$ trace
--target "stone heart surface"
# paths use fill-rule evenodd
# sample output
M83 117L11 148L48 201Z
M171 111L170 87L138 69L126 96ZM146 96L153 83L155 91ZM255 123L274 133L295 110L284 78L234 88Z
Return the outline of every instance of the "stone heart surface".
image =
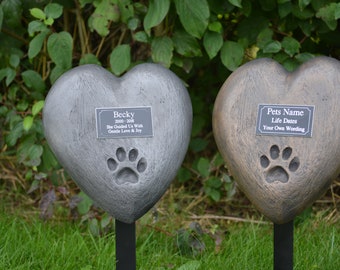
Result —
M174 178L185 156L190 139L192 120L192 111L191 102L187 91L178 77L170 71L157 64L142 64L135 67L119 79L103 68L95 65L88 65L80 66L69 71L60 77L53 86L47 96L43 112L43 122L46 139L60 163L78 185L95 203L117 219L126 223L132 223L148 211L162 196Z
M286 71L281 65L270 59L260 59L249 62L238 69L229 77L221 88L214 105L213 120L213 127L216 143L231 173L235 178L240 188L257 208L274 223L281 224L290 221L323 194L340 171L340 127L339 123L340 111L340 64L337 60L326 57L317 57L305 63L292 73Z

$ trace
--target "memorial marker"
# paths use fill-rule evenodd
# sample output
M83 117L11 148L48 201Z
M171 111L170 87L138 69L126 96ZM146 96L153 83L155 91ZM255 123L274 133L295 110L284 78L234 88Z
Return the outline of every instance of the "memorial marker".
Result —
M229 169L239 186L256 207L260 211L274 223L274 237L275 269L291 269L293 264L292 256L293 224L293 218L307 208L328 189L332 181L340 172L340 125L337 124L340 116L340 62L334 59L326 57L317 57L303 64L295 71L291 73L287 71L275 61L270 59L260 59L249 62L232 73L221 88L215 103L213 115L213 127L216 143ZM282 256L283 252L289 257Z
M136 66L120 79L116 77L102 67L94 65L79 66L63 74L55 83L47 96L43 113L43 122L46 138L52 150L60 163L83 191L100 207L116 218L116 248L117 270L128 270L136 268L135 239L135 221L143 215L159 200L175 177L186 153L190 138L192 121L192 110L190 98L182 82L174 73L157 64L142 64Z

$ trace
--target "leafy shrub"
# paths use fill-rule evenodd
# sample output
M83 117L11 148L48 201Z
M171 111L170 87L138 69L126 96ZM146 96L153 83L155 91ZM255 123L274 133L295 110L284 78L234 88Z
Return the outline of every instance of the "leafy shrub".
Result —
M298 65L319 54L340 58L340 39L338 21L340 17L340 2L329 0L231 0L227 1L211 0L139 0L79 0L75 1L59 0L3 0L0 4L0 115L1 131L0 144L2 157L16 156L17 162L25 166L25 178L31 184L30 193L38 188L43 179L49 179L53 188L60 186L60 167L44 139L41 116L45 97L51 85L60 75L74 66L91 63L102 65L118 77L140 62L157 62L173 70L186 82L193 102L194 122L189 154L178 176L179 182L199 188L203 187L204 193L215 202L226 196L232 197L234 193L233 181L228 175L218 154L211 135L211 112L217 91L230 73L244 63L255 58L268 57L275 59L289 70L294 70ZM59 192L60 197L65 193Z

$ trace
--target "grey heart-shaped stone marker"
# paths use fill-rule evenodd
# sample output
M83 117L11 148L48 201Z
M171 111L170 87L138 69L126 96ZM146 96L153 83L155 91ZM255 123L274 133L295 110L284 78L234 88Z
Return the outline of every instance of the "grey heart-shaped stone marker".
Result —
M328 189L332 181L340 172L340 125L338 124L340 115L340 63L335 59L324 57L317 57L304 64L293 73L288 72L280 65L271 59L261 59L250 62L239 68L229 77L220 90L216 100L213 115L213 126L215 139L219 149L230 170L240 187L256 207L266 216L277 224L285 223L289 221L311 204Z
M191 102L186 89L176 75L159 65L153 64L142 64L135 67L121 78L117 78L103 68L95 65L86 65L75 68L62 75L55 83L47 96L43 112L43 124L47 141L61 164L84 192L94 200L96 204L120 221L127 223L132 223L148 211L160 198L169 186L182 162L186 153L190 138L192 121L192 111Z

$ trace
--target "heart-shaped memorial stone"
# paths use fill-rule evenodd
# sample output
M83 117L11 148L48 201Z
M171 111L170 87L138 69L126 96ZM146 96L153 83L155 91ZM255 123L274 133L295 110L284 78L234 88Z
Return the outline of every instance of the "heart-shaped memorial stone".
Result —
M84 192L98 205L118 220L127 223L132 223L148 211L162 196L174 178L185 156L190 138L192 121L192 111L191 102L187 91L178 77L172 72L157 64L142 64L135 67L121 78L117 78L103 68L95 65L86 65L75 68L62 75L53 86L47 96L43 112L43 122L46 138L50 146L60 163Z
M337 60L326 57L317 57L305 63L292 73L288 72L276 62L270 59L260 59L249 62L238 69L230 76L221 88L215 103L213 115L213 124L214 134L218 147L232 174L235 178L239 186L256 207L266 216L275 223L280 224L288 222L310 205L329 188L332 180L339 174L340 168L340 64Z

